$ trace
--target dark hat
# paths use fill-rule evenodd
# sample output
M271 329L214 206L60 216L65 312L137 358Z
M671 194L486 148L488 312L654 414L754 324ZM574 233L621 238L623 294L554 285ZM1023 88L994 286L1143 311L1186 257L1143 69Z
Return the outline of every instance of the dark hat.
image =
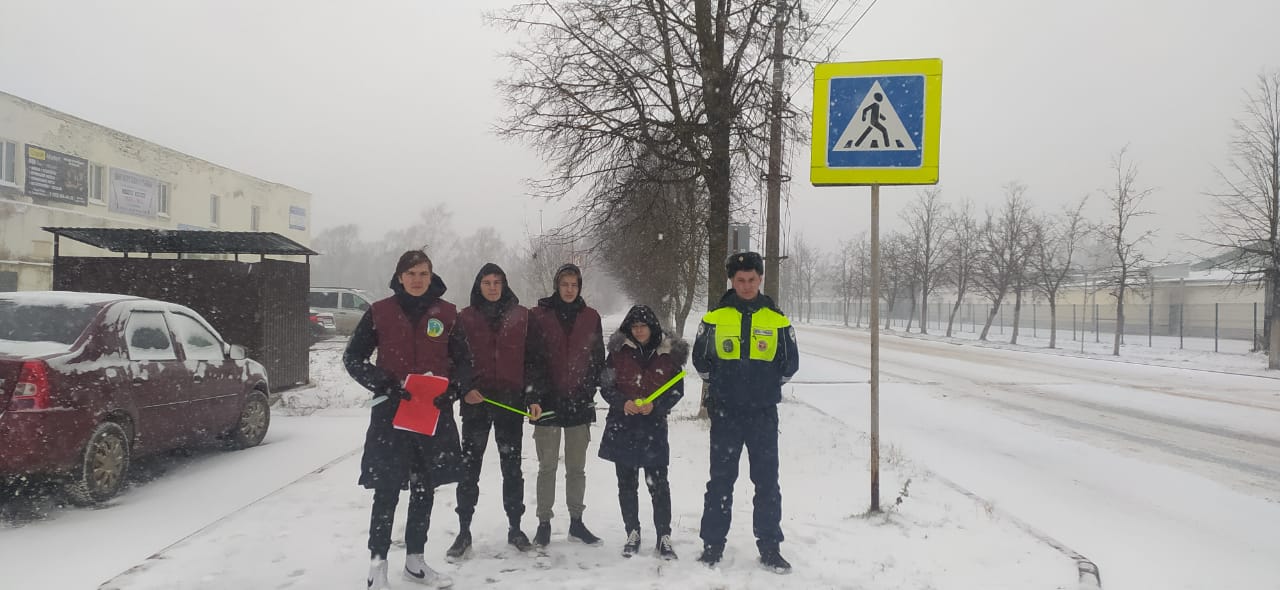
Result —
M571 263L566 263L557 269L553 279L553 293L558 293L560 279L567 274L573 274L578 280L579 291L581 292L583 287L582 273L579 267Z
M638 323L644 323L650 328L650 345L655 345L663 339L663 330L656 314L650 307L643 305L635 305L628 312L618 330L629 338L631 338L631 327Z
M508 301L513 304L518 303L519 299L510 288L506 274L501 267L494 263L490 262L485 264L477 274L470 295L470 302L473 307L482 307L487 301L483 296L481 292L480 285L484 277L490 275L497 275L501 277L503 282L503 286L502 295L499 302Z
M764 263L761 254L749 251L731 254L726 261L727 276L731 279L736 272L753 270L762 275L764 274Z

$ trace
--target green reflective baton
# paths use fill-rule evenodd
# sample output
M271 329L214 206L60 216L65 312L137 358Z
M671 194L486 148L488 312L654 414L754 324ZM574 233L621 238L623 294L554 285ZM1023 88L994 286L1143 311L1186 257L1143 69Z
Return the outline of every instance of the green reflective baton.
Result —
M482 400L493 405L521 415L532 418L530 413L507 405L485 397ZM555 411L549 411L541 414L540 419L546 417L553 416Z
M647 397L642 399L636 400L635 404L638 406L646 405L651 403L658 397L672 387L684 377L686 373L682 370L671 379Z

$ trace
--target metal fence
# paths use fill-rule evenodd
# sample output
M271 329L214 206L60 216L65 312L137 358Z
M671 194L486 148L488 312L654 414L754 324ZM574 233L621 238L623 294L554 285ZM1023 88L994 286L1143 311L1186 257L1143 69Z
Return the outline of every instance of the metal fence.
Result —
M1246 352L1258 349L1263 334L1264 308L1258 303L1162 304L1133 303L1125 305L1124 344L1131 345L1224 352ZM1102 343L1114 338L1117 323L1115 304L1061 304L1056 305L1057 339L1060 346L1065 341ZM1024 303L1018 320L1019 338L1048 339L1053 318L1048 303ZM963 303L955 311L953 334L963 337L980 332L993 306L981 303ZM811 311L808 305L797 305L792 319L845 323L846 315L843 301L814 301ZM891 329L919 331L919 308L912 314L909 302L897 302L891 312L881 301L880 321ZM945 334L955 301L931 301L928 307L927 331L932 334ZM992 321L988 338L994 340L1011 338L1014 322L1014 304L1009 302L1001 305ZM867 326L870 310L868 300L852 300L849 306L846 323L851 326Z

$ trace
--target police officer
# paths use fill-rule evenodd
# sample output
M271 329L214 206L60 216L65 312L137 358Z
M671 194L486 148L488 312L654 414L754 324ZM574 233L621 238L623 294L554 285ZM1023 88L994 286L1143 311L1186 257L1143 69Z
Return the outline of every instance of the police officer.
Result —
M792 324L769 297L760 291L764 262L757 252L731 254L725 266L733 287L722 296L719 305L704 316L696 338L691 361L708 386L705 402L710 420L710 477L706 490L700 536L705 544L699 561L711 567L721 561L731 520L732 496L743 446L748 450L750 477L755 487L753 527L762 566L776 573L788 573L792 567L780 554L779 547L784 538L781 528L781 493L778 481L778 404L781 399L781 387L798 369L798 350Z

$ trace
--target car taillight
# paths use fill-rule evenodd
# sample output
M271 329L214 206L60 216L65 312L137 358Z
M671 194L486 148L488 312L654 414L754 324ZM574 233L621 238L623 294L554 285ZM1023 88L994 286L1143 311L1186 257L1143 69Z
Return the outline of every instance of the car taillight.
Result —
M315 323L321 323L317 314L310 314L309 319L310 322Z
M47 409L51 406L50 401L50 386L48 378L48 368L46 363L42 361L28 361L23 364L9 404L9 410L38 409Z

